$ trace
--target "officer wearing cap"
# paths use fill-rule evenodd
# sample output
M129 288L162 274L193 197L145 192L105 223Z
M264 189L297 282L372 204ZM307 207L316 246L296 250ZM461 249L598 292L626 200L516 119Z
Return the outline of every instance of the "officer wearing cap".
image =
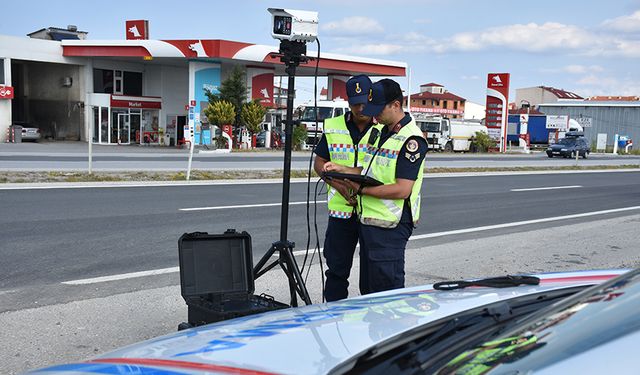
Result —
M404 255L406 244L420 216L420 193L423 177L424 158L427 151L427 144L420 129L408 113L403 111L403 96L400 86L394 80L384 79L373 84L363 115L374 116L380 125L371 128L364 138L367 142L367 150L363 160L362 168L349 168L331 163L325 164L324 170L350 173L359 172L384 183L380 186L365 186L346 180L345 183L353 189L358 199L360 225L359 230L361 266L360 274L366 288L361 288L361 293L365 294L404 287Z
M358 220L355 211L355 199L350 198L353 193L347 184L340 180L325 180L329 186L328 197L328 205L329 217L324 246L324 254L328 268L324 294L327 301L333 301L346 298L348 294L348 280L358 239ZM346 88L350 110L344 115L324 120L324 132L314 151L316 155L313 167L320 177L327 162L346 167L356 167L361 165L364 155L365 144L360 144L363 136L372 125L372 118L362 114L371 88L371 81L367 75L358 75L349 79L346 83Z

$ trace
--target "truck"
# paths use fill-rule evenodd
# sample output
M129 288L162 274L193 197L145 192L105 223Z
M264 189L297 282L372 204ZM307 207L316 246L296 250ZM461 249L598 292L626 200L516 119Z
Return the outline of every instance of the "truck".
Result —
M450 152L455 151L464 152L470 150L472 139L478 131L488 135L487 127L480 122L451 119L440 116L426 115L422 113L413 114L417 125L419 126L426 140L430 150L434 150Z
M316 144L317 140L322 136L323 130L323 124L325 119L340 116L350 110L347 101L340 99L334 100L325 100L317 102L317 110L316 108L313 103L306 105L299 118L300 123L306 127L308 137L306 143L308 146L302 148L307 148L311 145ZM317 111L317 119L318 125L316 129L316 115L314 110Z

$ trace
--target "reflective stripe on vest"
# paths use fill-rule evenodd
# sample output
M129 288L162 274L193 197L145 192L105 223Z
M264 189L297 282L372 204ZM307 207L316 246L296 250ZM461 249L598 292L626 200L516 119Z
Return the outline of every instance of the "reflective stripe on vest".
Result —
M363 160L363 173L380 181L386 185L396 183L395 175L398 157L404 157L399 153L405 142L412 136L423 136L421 130L413 120L402 127L399 133L393 135L380 146L369 145L366 155ZM387 228L396 228L402 216L405 199L381 199L366 195L362 195L360 221L364 224ZM409 205L414 225L418 222L420 215L420 190L422 185L424 161L423 159L409 199ZM377 139L375 145L380 145ZM363 137L368 139L368 134Z
M324 132L328 147L331 162L340 165L351 167L355 166L355 148L349 131L346 125L345 115L324 120ZM333 188L329 186L328 195L328 204L329 216L344 219L352 217L353 207L348 205L345 198Z

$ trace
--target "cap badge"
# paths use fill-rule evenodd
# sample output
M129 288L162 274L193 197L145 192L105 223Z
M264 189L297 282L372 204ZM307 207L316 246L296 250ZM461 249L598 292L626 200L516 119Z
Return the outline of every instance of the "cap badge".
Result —
M368 97L368 101L371 102L372 100L372 89L370 89L369 92Z
M355 92L359 94L360 92L361 94L362 90L360 87L359 82L357 82L356 81Z

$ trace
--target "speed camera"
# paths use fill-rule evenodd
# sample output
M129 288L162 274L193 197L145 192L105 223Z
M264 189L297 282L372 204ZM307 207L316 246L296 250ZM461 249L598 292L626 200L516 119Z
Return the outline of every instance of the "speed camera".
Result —
M315 41L318 33L318 12L275 8L267 8L272 16L272 37L276 39L303 42L311 42Z

